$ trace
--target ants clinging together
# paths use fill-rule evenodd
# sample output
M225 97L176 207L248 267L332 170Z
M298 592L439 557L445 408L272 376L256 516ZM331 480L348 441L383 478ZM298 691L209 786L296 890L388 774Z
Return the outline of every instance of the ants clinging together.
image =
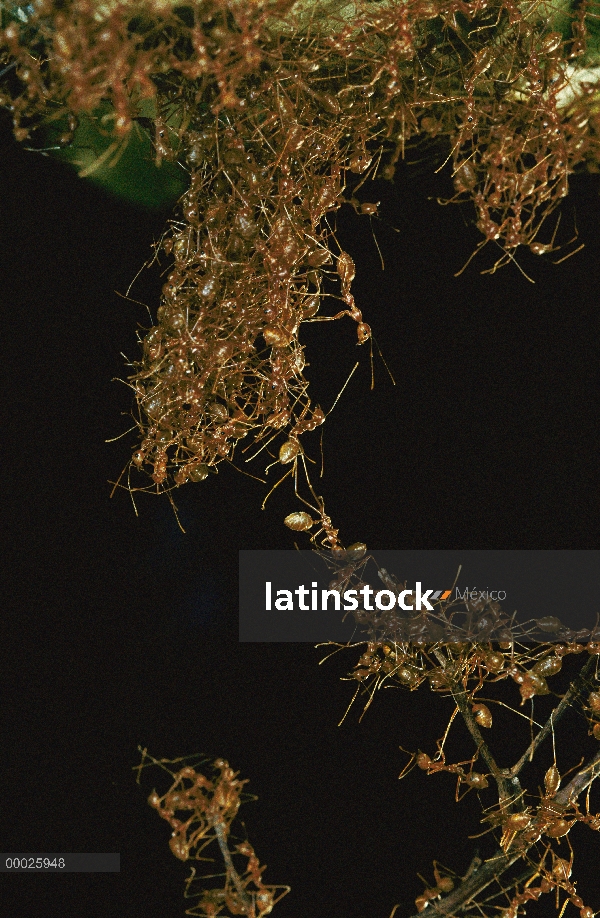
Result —
M350 290L355 271L352 257L338 245L330 219L344 203L372 218L378 205L358 202L357 191L374 177L391 179L409 141L420 136L446 140L455 191L452 201L472 200L484 247L501 248L491 271L515 259L521 246L536 254L556 252L555 232L547 220L568 192L569 177L578 166L597 164L600 116L590 62L593 10L580 3L570 23L562 10L554 28L549 4L518 4L511 0L395 0L386 3L273 0L191 0L178 4L156 0L118 0L102 5L85 0L43 0L27 7L4 5L0 30L0 103L12 113L16 138L27 141L45 124L61 124L59 145L72 143L79 121L110 101L113 143L124 142L140 115L140 106L154 105L151 133L158 161L177 160L189 174L189 187L156 251L171 260L155 325L139 333L143 352L129 380L136 397L140 438L127 475L149 474L151 490L161 491L204 479L223 462L292 443L300 454L300 438L322 425L326 415L309 397L302 323L353 319L359 345L369 340L372 332ZM324 507L308 481L315 521L309 513L295 520L295 529L317 526L329 548L339 544ZM344 309L326 310L330 298L340 299ZM579 65L588 77L578 80Z
M595 726L599 707L597 696L599 646L596 640L583 643L524 645L517 639L497 645L468 642L424 643L368 642L349 677L359 682L353 701L362 688L367 698L363 715L371 705L378 688L395 685L414 692L424 685L450 700L453 709L442 737L437 740L435 753L400 749L411 756L398 775L403 780L414 769L433 778L445 772L456 778L456 802L474 790L482 803L485 829L469 838L486 837L487 849L479 848L465 877L449 876L434 863L435 884L431 885L421 876L426 888L415 899L417 913L460 914L475 910L485 918L516 918L545 893L556 893L556 914L561 918L568 904L577 908L580 918L592 918L596 913L571 878L574 857L570 834L577 824L599 832L600 815L590 810L590 793L595 779L600 776L600 750L592 746L568 768L559 770L556 758L568 751L555 742L563 717L576 711ZM546 714L541 724L539 709L533 710L533 693L526 696L530 705L531 742L515 763L507 738L506 709L523 718L510 696L523 684L514 676L544 672L550 686L531 685L544 697ZM476 745L473 755L451 762L446 743L453 726L462 719ZM543 772L543 787L529 788L523 783L524 768L540 755L541 744L552 737L553 762ZM562 692L554 682L568 656L578 658L586 651L579 673ZM501 682L513 688L498 696L491 687ZM496 731L491 707L506 720ZM362 645L333 645L336 651ZM408 666L414 675L409 681L403 674ZM585 808L578 798L585 793ZM490 832L496 844L490 848ZM488 804L495 795L497 803Z
M187 915L203 918L217 918L218 914L244 915L248 918L262 918L270 913L278 901L290 891L288 886L265 885L262 875L267 866L261 866L253 848L247 839L234 845L231 840L231 827L245 798L253 799L242 792L247 780L240 780L227 761L219 758L212 763L212 778L199 769L198 757L173 760L156 760L145 750L140 750L143 759L137 769L139 781L142 770L151 766L157 766L171 777L171 785L162 796L154 789L147 801L169 825L172 830L169 845L173 854L180 860L212 861L200 854L212 844L217 843L225 864L224 883L218 888L207 888L206 880L215 878L214 872L202 877L193 867L186 885L186 898L198 899L197 904L186 911ZM246 859L245 869L236 868L232 857Z

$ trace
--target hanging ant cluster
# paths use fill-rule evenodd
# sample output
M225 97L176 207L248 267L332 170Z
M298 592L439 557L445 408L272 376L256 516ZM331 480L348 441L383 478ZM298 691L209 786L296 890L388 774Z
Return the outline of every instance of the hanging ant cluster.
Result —
M352 161L359 172L380 150L392 151L377 173L390 179L407 142L416 135L449 137L457 197L471 196L478 211L478 225L486 239L499 241L509 253L526 244L539 254L549 247L535 240L542 221L568 191L568 175L583 161L597 162L599 117L593 69L585 70L586 81L577 80L577 64L589 64L588 43L597 16L587 0L569 17L562 7L555 12L561 31L551 29L553 10L549 4L521 4L508 0L413 0L383 4L357 3L343 17L344 4L321 0L310 3L287 0L193 0L179 4L165 0L116 0L102 5L85 0L41 0L33 6L6 5L0 37L0 53L14 70L12 83L0 92L0 102L12 112L17 139L26 140L43 118L93 112L103 100L113 103L115 132L122 137L131 129L141 99L154 98L166 81L197 108L268 116L272 107L262 94L279 83L287 91L289 126L305 121L324 112L338 116L340 128L316 155L325 173L342 165L350 138L354 143ZM283 150L293 154L293 141L282 134L270 150L272 167ZM332 128L325 118L320 134Z
M299 437L324 423L325 413L308 398L304 351L299 334L301 323L335 320L347 315L355 321L359 345L371 336L350 289L356 271L351 256L333 245L334 235L323 218L342 204L346 173L367 174L371 164L365 138L375 123L367 94L351 104L352 113L345 119L335 97L308 85L321 66L307 57L303 62L280 37L273 47L269 69L248 82L248 107L217 115L197 104L185 87L164 95L166 108L179 99L186 111L185 128L178 131L177 142L186 153L191 186L181 203L181 216L160 245L176 262L165 285L157 325L144 337L145 360L132 380L141 410L142 442L132 461L139 468L150 465L155 485L167 487L170 473L175 485L204 478L224 459L231 460L238 442L250 434L258 452L279 438L277 462L297 478L298 462L307 470ZM304 511L287 515L285 525L297 531L310 530L318 521L325 546L338 547L337 533L307 478L317 520ZM342 310L333 315L317 315L326 296L323 287L325 277L338 282ZM162 152L172 155L166 148L171 135L166 130Z
M307 393L304 350L298 336L302 321L317 321L325 265L333 265L340 282L344 310L329 319L349 315L356 321L359 344L371 334L349 290L355 269L351 258L346 252L332 253L329 235L320 221L340 195L341 173L320 175L322 157L332 156L340 141L332 112L326 120L318 102L303 105L303 125L293 120L295 88L289 73L278 78L260 88L261 110L215 118L189 111L189 126L181 137L191 175L190 189L182 201L182 220L174 223L161 248L174 257L174 266L164 286L158 324L143 337L145 359L132 379L142 414L143 440L132 461L139 468L150 463L155 484L163 485L171 470L175 485L203 478L224 459L231 459L238 442L250 434L259 448L280 436L278 462L294 470L302 451L298 438L322 424L326 417L320 407L312 405ZM303 520L290 520L291 528L305 528ZM272 162L272 149L280 149L278 161ZM329 529L327 536L331 545L337 544Z
M242 802L242 792L247 780L238 780L238 775L224 759L217 759L212 763L213 777L209 778L199 770L197 759L193 766L190 759L156 760L142 749L142 762L136 767L139 782L142 769L154 764L170 775L173 783L161 797L154 789L147 801L171 827L172 833L169 843L172 853L181 860L212 860L201 856L201 852L214 843L218 843L225 865L224 882L222 887L207 889L204 881L209 877L197 876L194 867L186 885L186 898L199 898L198 903L186 911L186 915L214 918L218 915L244 915L248 918L259 918L270 913L277 902L289 891L289 887L266 885L261 878L266 866L261 866L253 848L247 840L230 847L231 826ZM246 869L236 869L232 857L246 858ZM177 771L173 771L171 766L180 765Z
M133 456L132 468L147 471L158 491L204 479L246 439L260 451L276 441L276 463L288 466L297 483L298 464L307 469L300 437L323 424L325 413L308 398L301 324L350 317L356 322L358 344L370 339L370 330L351 294L355 263L339 246L327 218L346 202L365 215L376 213L376 205L356 198L357 190L373 177L391 178L407 144L416 137L445 138L454 170L455 201L473 200L484 245L491 241L504 251L491 270L512 259L520 245L538 254L554 250L554 238L542 243L539 229L568 191L568 177L578 165L597 162L600 116L594 84L577 80L577 64L586 62L588 0L558 32L552 27L548 4L519 4L511 0L408 0L348 5L328 0L294 3L290 0L191 0L179 4L168 0L113 0L102 5L88 0L41 0L32 6L4 5L0 33L0 103L12 112L16 138L26 140L43 122L65 123L59 145L71 142L79 117L110 101L113 136L126 140L145 100L153 100L156 158L178 160L189 173L189 189L158 249L173 260L154 327L141 334L144 356L129 379L138 403L141 444ZM320 524L321 545L339 549L337 533L308 480L314 517L304 511L287 516L286 525L301 532ZM324 310L331 297L342 302L337 314Z

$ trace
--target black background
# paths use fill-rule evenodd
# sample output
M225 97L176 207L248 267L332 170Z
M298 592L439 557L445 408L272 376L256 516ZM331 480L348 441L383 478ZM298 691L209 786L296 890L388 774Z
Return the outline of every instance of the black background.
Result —
M267 868L266 880L294 887L274 914L312 918L387 918L395 902L407 916L423 888L417 870L431 882L433 857L460 873L467 868L476 843L465 838L481 829L475 795L454 807L454 778L413 772L401 783L396 777L408 758L397 746L433 751L453 706L423 687L416 693L382 691L359 725L360 701L338 727L356 684L338 680L356 663L356 651L317 665L327 651L304 644L238 644L237 550L294 547L281 519L297 506L286 481L261 511L265 487L230 468L176 493L183 535L167 499L141 495L136 515L126 490L109 495L134 446L133 435L106 444L130 426L131 392L113 379L128 374L120 352L137 359L136 328L150 325L146 308L121 298L169 217L128 208L80 180L67 168L15 146L6 126L2 134L1 259L4 496L0 770L1 847L5 851L121 851L121 874L0 878L3 915L174 918L184 913L183 880L189 870L168 851L168 828L145 803L156 776L135 784L138 743L160 758L200 752L227 758L260 798L241 810L250 839ZM570 239L575 221L585 250L558 266L525 253L520 263L536 283L530 284L513 265L490 277L478 273L497 258L486 251L455 279L479 239L469 208L441 207L432 198L449 193L449 180L425 163L399 170L395 187L363 188L363 200L381 200L381 220L360 219L347 207L337 215L338 238L358 262L354 293L397 384L392 384L375 347L373 392L368 344L359 349L351 320L307 326L304 334L314 399L329 408L358 356L362 363L324 429L325 476L317 485L346 545L359 538L372 548L592 548L598 545L598 401L599 179L573 179L558 238ZM503 765L528 736L527 721L498 715ZM131 293L155 311L161 286L159 268L143 273ZM557 761L562 772L589 748L581 720ZM470 746L458 729L451 759L468 758ZM577 825L570 836L584 849L592 833ZM574 873L592 889L585 856ZM372 230L385 258L382 272Z

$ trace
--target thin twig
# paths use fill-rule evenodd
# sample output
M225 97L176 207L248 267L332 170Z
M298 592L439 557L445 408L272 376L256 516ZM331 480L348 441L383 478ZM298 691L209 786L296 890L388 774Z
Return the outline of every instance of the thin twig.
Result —
M453 891L436 904L430 903L427 910L428 918L440 918L454 914L459 908L473 899L522 857L523 851L506 854L499 848L492 857L486 861ZM410 918L423 918L419 914Z
M252 918L254 912L252 903L245 890L238 874L233 864L228 846L222 821L214 821L214 827L215 833L223 858L225 862L228 874L231 878L235 886L244 909L244 914Z
M578 771L567 785L556 794L553 800L559 806L565 806L574 802L577 798L596 778L600 776L600 748L589 762Z

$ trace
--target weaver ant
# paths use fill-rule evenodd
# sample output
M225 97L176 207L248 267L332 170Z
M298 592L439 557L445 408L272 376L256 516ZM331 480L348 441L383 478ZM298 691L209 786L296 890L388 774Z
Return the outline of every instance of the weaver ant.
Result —
M479 756L479 749L470 759L448 765L447 766L443 749L443 741L438 741L438 751L433 759L428 754L421 751L411 754L411 759L399 776L401 780L415 765L430 775L445 771L457 775L455 798L456 802L460 802L471 790L482 790L488 787L487 775L473 771L473 767ZM467 785L466 792L459 796L460 786ZM466 774L463 766L469 765L470 769Z
M481 837L499 826L503 827L500 842L500 846L505 854L509 851L517 834L527 828L531 823L530 806L517 812L511 812L515 805L524 795L526 791L522 790L514 795L503 799L495 806L483 810L486 815L482 818L481 823L490 823L490 827L483 832L469 837L473 839Z
M538 255L545 255L555 251L559 251L565 247L570 245L577 240L578 236L577 228L575 234L571 240L566 244L555 246L555 241L562 215L563 214L559 214L550 242L546 244L543 244L535 241L543 221L539 223L529 243L529 248L532 253ZM576 249L553 263L557 265L576 254L584 248L585 244L582 244Z
M434 887L428 887L426 879L419 874L416 874L426 886L424 892L415 899L415 904L417 908L418 912L422 912L430 902L440 898L442 894L446 894L452 891L454 887L454 882L451 877L446 874L442 875L438 868L438 863L435 859L433 862L433 868L435 883Z

